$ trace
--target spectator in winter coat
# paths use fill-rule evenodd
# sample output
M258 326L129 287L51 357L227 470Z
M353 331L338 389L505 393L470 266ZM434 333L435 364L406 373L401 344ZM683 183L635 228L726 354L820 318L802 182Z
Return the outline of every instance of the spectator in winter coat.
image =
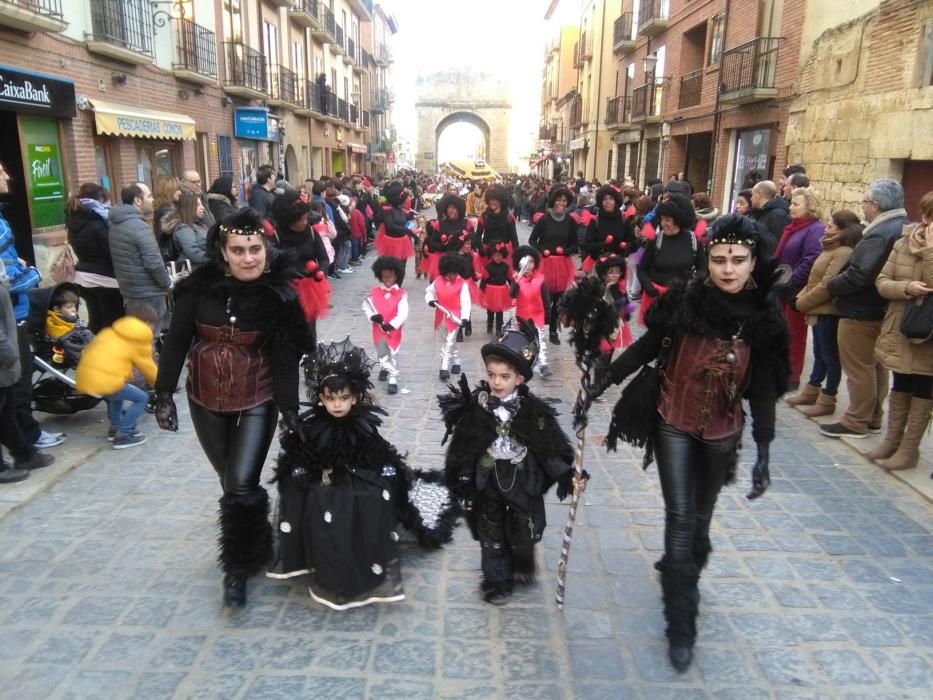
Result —
M207 230L216 222L208 206L208 202L205 194L203 190L202 180L200 175L195 169L188 169L183 172L181 182L181 191L196 194L204 207L204 213L201 218L202 222Z
M66 224L69 242L77 257L74 282L79 285L88 313L88 327L94 334L110 325L122 315L124 304L115 275L109 244L109 205L105 200L108 192L96 183L90 182L81 185L76 195L70 199L66 209Z
M789 386L793 391L798 387L805 357L807 337L807 326L805 316L794 307L794 300L801 289L806 285L813 263L822 251L821 241L825 232L825 225L820 221L821 205L813 190L801 188L793 191L790 208L791 222L785 227L775 253L778 263L788 266L792 275L787 289L782 291L783 310L789 333L791 374L789 378Z
M215 222L223 223L238 210L237 203L238 194L232 176L221 176L213 182L206 196L208 208Z
M366 218L362 212L358 209L358 200L355 198L351 198L349 208L349 221L351 241L351 265L357 266L361 264L361 256L367 233Z
M847 379L849 406L839 423L824 424L819 428L823 434L832 437L865 437L869 429L881 429L882 407L888 392L889 374L875 358L875 345L880 334L888 301L876 290L876 281L895 243L901 236L904 227L908 222L905 209L903 188L898 181L886 178L873 181L867 188L862 205L863 213L868 223L861 240L855 247L849 260L840 273L827 283L827 288L842 317L839 322L838 337L842 367Z
M778 195L778 191L775 183L766 179L755 184L751 191L751 216L763 230L762 235L762 244L765 249L758 254L763 254L770 258L777 245L786 226L790 223L789 208L788 202Z
M263 220L272 221L272 207L276 196L274 192L275 186L274 175L274 171L272 167L268 165L264 165L257 170L256 182L251 191L248 203L250 207L257 211Z
M198 196L190 192L183 192L179 197L174 208L163 220L163 233L172 235L179 262L190 261L192 268L200 267L208 262L207 249L207 229L202 222L205 212L205 208Z
M137 183L125 186L121 192L121 203L111 208L109 244L116 276L125 302L137 301L151 305L164 323L167 312L167 295L171 282L153 232L145 220L153 211L153 198L146 183ZM160 328L156 328L154 332L158 338Z

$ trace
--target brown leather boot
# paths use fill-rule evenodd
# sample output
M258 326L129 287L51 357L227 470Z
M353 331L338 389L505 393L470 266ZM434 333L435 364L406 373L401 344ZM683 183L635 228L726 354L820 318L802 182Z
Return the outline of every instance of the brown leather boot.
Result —
M912 394L908 392L891 391L889 395L888 412L888 423L885 435L881 443L875 448L862 454L868 459L874 461L890 458L898 449L907 424Z
M785 399L786 403L792 406L807 406L815 404L821 390L819 386L808 383L802 387L798 393Z
M811 418L831 415L835 412L836 404L836 397L827 395L821 391L815 403L802 409L802 413Z
M912 397L907 421L907 425L897 450L891 458L879 463L882 469L886 471L894 471L915 468L919 460L920 446L924 433L930 425L931 413L933 413L933 400Z

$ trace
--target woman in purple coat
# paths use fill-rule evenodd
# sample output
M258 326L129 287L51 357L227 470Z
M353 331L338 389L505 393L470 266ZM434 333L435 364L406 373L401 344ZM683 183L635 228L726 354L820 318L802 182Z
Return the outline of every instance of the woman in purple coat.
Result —
M805 314L796 310L795 299L800 290L806 285L812 266L822 249L821 241L826 228L820 220L821 212L821 203L811 188L797 188L792 191L790 209L791 223L785 227L775 253L776 262L789 266L792 274L790 283L783 295L783 309L790 337L790 366L789 389L798 389L806 351L807 327Z

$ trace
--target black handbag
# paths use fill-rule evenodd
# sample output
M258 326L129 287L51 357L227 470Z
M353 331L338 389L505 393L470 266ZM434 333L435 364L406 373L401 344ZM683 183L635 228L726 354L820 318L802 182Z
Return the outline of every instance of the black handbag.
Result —
M900 327L901 333L910 340L916 343L929 342L933 337L933 303L929 295L918 297L906 304Z
M614 408L606 439L607 450L616 451L619 439L635 447L645 448L644 466L647 467L653 460L653 439L658 418L657 409L660 397L663 369L672 341L668 336L662 340L662 348L654 364L646 364L625 387Z

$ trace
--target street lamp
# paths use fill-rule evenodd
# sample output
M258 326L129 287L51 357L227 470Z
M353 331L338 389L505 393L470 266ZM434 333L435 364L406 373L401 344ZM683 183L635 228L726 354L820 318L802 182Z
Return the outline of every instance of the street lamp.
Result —
M654 80L658 59L657 54L647 54L643 60L643 66L646 77L646 82L653 82ZM647 80L649 75L651 81Z

